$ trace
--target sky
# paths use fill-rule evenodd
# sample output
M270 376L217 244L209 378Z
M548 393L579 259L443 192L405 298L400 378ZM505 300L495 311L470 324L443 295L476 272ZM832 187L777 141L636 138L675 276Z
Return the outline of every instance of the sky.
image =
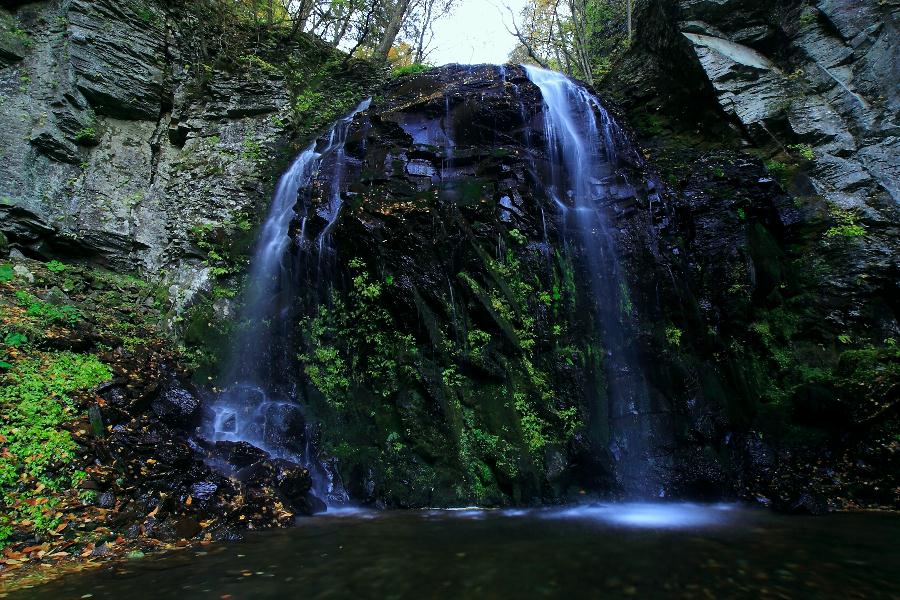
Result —
M517 18L528 0L459 0L459 5L451 15L440 20L434 27L435 36L431 46L433 50L426 61L437 66L450 63L505 63L516 42L515 37L507 31L504 22L510 23L509 13L503 6L510 6Z

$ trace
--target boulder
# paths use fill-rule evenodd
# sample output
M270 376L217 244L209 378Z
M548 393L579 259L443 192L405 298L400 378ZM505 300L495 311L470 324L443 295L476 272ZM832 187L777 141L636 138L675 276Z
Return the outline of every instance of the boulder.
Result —
M152 401L151 406L155 414L164 422L170 425L186 429L195 425L200 415L201 400L194 391L188 389L172 377L163 388L158 397Z

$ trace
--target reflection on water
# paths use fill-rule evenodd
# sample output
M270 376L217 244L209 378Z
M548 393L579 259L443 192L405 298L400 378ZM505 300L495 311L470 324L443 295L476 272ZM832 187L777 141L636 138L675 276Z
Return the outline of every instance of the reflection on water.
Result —
M707 505L672 503L629 503L580 506L550 512L547 517L568 518L583 520L595 520L617 525L644 528L692 528L705 527L727 524L733 515L732 510L736 507L727 504Z
M900 599L897 542L900 537L900 516L882 513L841 514L824 517L787 517L733 505L661 504L594 504L563 508L486 510L471 508L393 512L344 509L301 521L296 529L252 534L246 541L191 549L163 557L127 562L7 596L16 600L119 599L138 600L177 599L243 600L343 598L817 598Z

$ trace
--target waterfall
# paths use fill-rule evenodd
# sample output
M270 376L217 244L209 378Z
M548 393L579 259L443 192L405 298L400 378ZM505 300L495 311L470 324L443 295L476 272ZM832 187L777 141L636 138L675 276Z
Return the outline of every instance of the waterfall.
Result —
M252 258L237 331L220 383L223 390L211 404L199 432L202 438L212 441L246 442L267 452L270 456L306 465L314 476L314 492L322 499L333 495L331 476L313 455L305 416L296 395L291 339L294 326L293 309L297 286L302 285L296 260L288 250L291 246L290 227L297 214L298 194L311 183L326 158L333 158L333 172L329 173L331 193L327 203L319 213L327 224L319 235L320 247L340 211L345 143L354 117L369 107L370 100L365 100L348 115L337 121L325 136L305 149L279 180L268 215L261 229Z
M618 483L627 494L638 496L656 495L660 493L659 483L653 481L651 413L646 385L635 354L629 345L629 332L623 312L623 296L628 292L617 254L614 228L609 216L610 206L615 197L617 156L617 126L596 97L587 90L562 74L523 64L528 77L541 91L544 103L543 131L549 163L549 175L545 185L548 194L558 207L565 228L585 249L584 262L589 273L592 291L597 303L596 314L607 382L608 406L598 407L610 426L609 451L614 460Z

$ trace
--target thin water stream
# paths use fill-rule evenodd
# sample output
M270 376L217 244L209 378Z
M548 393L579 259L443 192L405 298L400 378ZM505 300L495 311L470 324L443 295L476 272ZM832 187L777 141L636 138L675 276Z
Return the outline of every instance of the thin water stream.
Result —
M300 271L289 250L291 244L290 227L297 214L295 209L300 191L309 186L327 158L329 167L330 195L319 215L326 224L317 238L320 256L341 207L342 180L344 175L344 147L354 118L371 104L367 98L346 116L336 122L328 133L303 151L279 181L253 255L236 336L221 381L222 391L207 409L208 417L199 430L200 435L209 441L246 442L267 452L271 457L285 459L307 466L315 475L316 493L321 499L336 500L330 474L312 455L306 416L296 394L291 346L294 324L294 299L301 284Z
M550 167L545 187L558 209L558 218L564 222L563 230L584 248L584 262L595 302L594 310L598 326L597 336L604 356L607 406L599 407L609 425L609 450L616 462L616 474L620 487L630 496L645 498L664 495L664 491L653 467L657 458L655 438L663 433L653 419L644 377L637 355L629 344L630 331L623 305L623 297L627 297L627 283L620 267L611 213L618 181L616 175L620 143L615 122L596 97L586 89L563 74L524 64L528 77L541 91L544 104L543 134Z

